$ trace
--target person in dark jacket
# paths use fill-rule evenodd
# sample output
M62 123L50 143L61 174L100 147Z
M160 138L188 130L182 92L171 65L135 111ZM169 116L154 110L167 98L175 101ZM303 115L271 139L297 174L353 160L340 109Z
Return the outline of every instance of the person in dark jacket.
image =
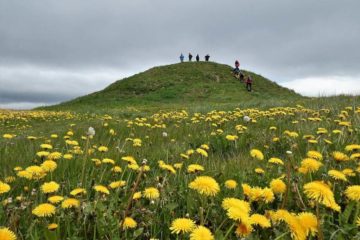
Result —
M193 55L192 55L190 52L188 56L189 58L190 63L192 60Z
M208 53L205 57L205 61L209 61L210 55Z
M252 90L252 83L253 81L250 75L248 75L246 79L246 87L247 91L251 92Z
M196 61L199 62L200 60L199 54L197 54L196 57Z
M184 56L181 52L180 59L180 61L183 62L184 60Z

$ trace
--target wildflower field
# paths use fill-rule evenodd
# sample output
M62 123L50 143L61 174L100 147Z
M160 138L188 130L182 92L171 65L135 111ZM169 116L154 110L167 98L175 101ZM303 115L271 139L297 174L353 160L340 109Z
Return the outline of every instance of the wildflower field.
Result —
M305 107L299 105L262 109L253 108L245 109L239 108L198 111L178 109L144 113L135 109L132 114L93 114L52 111L0 111L0 240L27 239L63 240L92 239L188 239L192 240L231 239L360 239L360 105L339 105L321 108L310 104Z

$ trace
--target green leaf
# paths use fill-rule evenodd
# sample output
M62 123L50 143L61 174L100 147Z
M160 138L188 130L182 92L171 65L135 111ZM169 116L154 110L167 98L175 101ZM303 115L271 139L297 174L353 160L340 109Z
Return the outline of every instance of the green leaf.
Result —
M341 225L347 224L348 222L354 207L355 207L355 202L353 201L349 203L342 214L341 215Z
M170 203L166 205L165 204L165 208L169 210L170 211L171 211L175 210L178 206L178 204L176 203Z
M134 234L134 238L137 238L138 237L143 233L144 229L145 228L140 228L136 230L135 229L133 236Z

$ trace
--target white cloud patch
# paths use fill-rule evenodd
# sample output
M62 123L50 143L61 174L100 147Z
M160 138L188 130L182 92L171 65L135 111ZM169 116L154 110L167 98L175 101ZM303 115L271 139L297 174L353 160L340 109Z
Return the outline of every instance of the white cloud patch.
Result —
M321 77L314 77L302 78L280 83L283 86L292 89L301 94L307 96L316 96L314 97L323 96L329 96L343 94L352 95L356 95L360 94L360 83L359 85L360 76L356 77L342 76L331 76L325 77L327 76Z
M64 69L48 68L40 66L0 66L0 98L0 107L5 108L27 109L38 106L54 104L96 91L103 89L111 83L119 79L132 73L125 72L113 69L107 69L103 68L97 69L72 71L68 69Z

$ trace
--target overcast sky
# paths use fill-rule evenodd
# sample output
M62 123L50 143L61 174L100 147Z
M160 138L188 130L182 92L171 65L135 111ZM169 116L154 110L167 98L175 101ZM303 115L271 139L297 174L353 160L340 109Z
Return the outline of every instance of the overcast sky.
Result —
M209 53L213 61L233 65L234 60L238 58L241 63L241 68L256 72L300 93L313 96L344 93L360 94L360 88L360 0L304 0L300 1L278 0L183 0L179 1L171 0L85 0L52 0L40 1L0 0L0 107L26 108L59 102L102 89L114 81L155 66L178 62L180 52L204 55Z

